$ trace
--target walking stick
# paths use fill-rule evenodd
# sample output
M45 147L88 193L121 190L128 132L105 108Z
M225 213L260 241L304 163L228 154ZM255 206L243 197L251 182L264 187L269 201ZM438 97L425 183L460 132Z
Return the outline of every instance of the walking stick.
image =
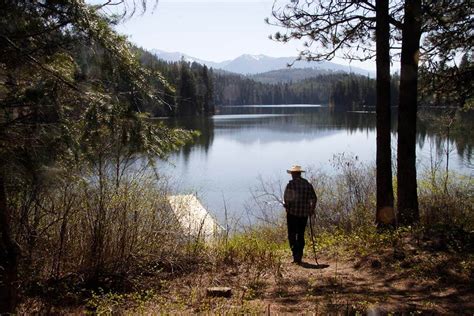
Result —
M309 216L310 224L310 232L312 244L313 252L315 261L318 266L319 266L318 260L317 259L315 243L313 228L312 219L313 215Z

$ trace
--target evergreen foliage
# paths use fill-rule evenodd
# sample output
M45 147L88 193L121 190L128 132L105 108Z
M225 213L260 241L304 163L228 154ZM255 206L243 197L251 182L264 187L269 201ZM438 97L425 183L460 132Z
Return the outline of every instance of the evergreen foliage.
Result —
M190 63L183 60L179 62L167 62L159 59L152 54L141 48L136 48L137 53L140 61L145 67L161 73L172 86L176 87L176 89L170 89L165 86L162 87L163 94L161 95L166 107L160 107L153 103L147 104L144 109L154 116L206 116L213 115L215 111L213 95L214 87L213 71L204 66L194 62Z
M434 67L421 66L420 71L420 86L419 99L420 105L425 106L450 107L459 107L468 109L472 109L474 104L474 57L472 53L465 53L462 57L459 65L449 65L444 61L436 62Z
M165 102L161 90L173 91L172 87L156 69L143 67L137 59L129 42L110 27L119 18L104 14L101 6L91 6L80 0L56 1L23 1L3 1L0 10L0 273L0 313L9 313L15 310L19 290L27 279L36 277L38 271L30 266L35 246L42 232L49 233L46 221L53 212L66 224L69 214L56 214L40 202L47 189L60 180L57 175L69 172L69 177L98 176L100 202L97 211L91 214L92 228L90 251L100 259L103 254L104 240L105 210L102 202L105 193L102 178L114 168L107 167L115 164L116 185L123 174L123 169L140 156L161 157L191 139L191 133L178 129L170 129L146 120L146 115L139 113L144 105L162 106ZM99 261L90 266L95 276L101 268ZM33 202L24 204L20 192ZM146 1L140 1L145 7Z
M338 73L322 75L300 81L288 83L267 84L254 81L250 79L239 75L223 74L215 73L215 102L219 105L230 105L263 104L267 105L282 104L317 104L330 105L342 110L349 110L363 105L370 106L375 106L375 80L370 78L358 75L342 73ZM397 82L393 81L394 92L395 91Z

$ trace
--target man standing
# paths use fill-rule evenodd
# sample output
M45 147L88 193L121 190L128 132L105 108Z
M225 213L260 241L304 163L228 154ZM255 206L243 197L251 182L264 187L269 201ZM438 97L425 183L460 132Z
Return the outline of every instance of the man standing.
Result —
M285 189L284 196L284 204L287 214L287 223L289 244L293 255L294 263L301 263L303 255L303 251L305 243L304 237L305 229L307 224L308 216L313 215L317 200L317 197L313 187L307 180L301 177L302 172L304 172L300 166L294 165L287 171L292 177Z

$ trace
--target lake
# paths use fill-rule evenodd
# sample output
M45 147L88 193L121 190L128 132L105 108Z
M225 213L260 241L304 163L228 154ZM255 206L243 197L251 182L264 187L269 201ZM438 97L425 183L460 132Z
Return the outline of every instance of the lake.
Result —
M293 105L291 106L255 106L221 107L218 115L208 118L191 118L168 121L172 125L201 131L201 135L194 143L171 155L168 163L161 163L160 171L170 177L177 192L188 193L196 193L205 206L222 222L224 221L224 200L229 217L240 217L252 200L252 194L262 178L266 181L281 182L282 187L290 180L286 170L294 164L298 164L307 169L321 169L329 173L334 172L332 162L334 155L341 154L357 156L360 161L375 165L376 136L375 125L375 113L368 111L341 113L332 113L328 108L315 105ZM445 158L447 141L438 125L425 121L419 121L417 140L417 159L419 172L429 167L433 160L442 163ZM473 176L473 160L472 117L466 118L462 120L470 124L458 133L451 132L450 151L450 169ZM396 119L392 124L392 147L395 158L396 140Z

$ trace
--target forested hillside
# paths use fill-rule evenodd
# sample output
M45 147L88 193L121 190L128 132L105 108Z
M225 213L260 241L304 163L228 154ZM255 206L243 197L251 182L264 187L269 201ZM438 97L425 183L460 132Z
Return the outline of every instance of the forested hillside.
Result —
M337 110L352 110L365 106L374 107L376 102L375 79L357 74L306 69L285 69L247 76L213 69L195 62L190 63L183 60L178 62L169 62L159 59L153 54L137 47L135 51L141 64L151 71L162 73L171 86L161 86L159 80L152 83L162 89L162 97L164 105L144 102L138 105L138 110L148 112L153 116L206 116L213 115L217 106L244 105L312 104L328 105ZM442 71L432 73L422 69L419 88L420 92L420 104L427 106L449 106L462 107L472 99L472 56L466 54L462 59L460 66L444 66ZM391 106L398 106L398 96L399 74L393 74L391 82Z
M247 76L256 81L264 83L276 84L281 83L290 83L299 81L319 76L320 75L325 75L337 73L346 73L343 71L334 71L323 69L299 68L292 68L294 67L270 71L253 75Z
M136 49L140 62L147 68L153 71L159 71L175 89L160 87L165 91L162 96L166 106L158 106L152 103L141 104L141 110L148 112L155 116L203 116L215 114L215 106L228 105L252 105L301 104L319 104L330 105L338 109L345 110L364 105L375 106L375 80L361 75L342 73L326 73L315 75L309 78L292 82L268 83L260 82L251 77L220 71L215 71L195 62L190 63L183 60L179 62L168 62L158 59L152 54L142 49ZM396 92L396 80L394 80L393 91ZM153 83L159 85L158 81Z
M167 62L159 59L151 53L137 47L136 51L139 59L142 64L149 69L161 72L174 89L163 89L163 98L165 101L165 106L156 106L156 104L148 104L145 109L154 116L196 116L201 115L205 116L214 114L213 81L213 72L207 66L196 63L189 63L184 61L176 62Z
M165 115L176 116L201 115L213 115L217 106L246 105L310 104L317 104L328 105L337 110L351 110L364 106L375 107L375 79L365 76L340 72L315 71L307 69L284 69L255 75L247 76L212 69L195 62L166 62L143 50L138 50L141 62L147 67L161 71L169 82L176 87L176 91L169 89L164 97L167 102L168 107L157 107L151 104L144 108L155 116ZM427 106L448 106L461 107L471 102L473 87L471 76L473 63L472 56L466 55L459 66L445 66L441 72L433 73L422 69L419 88L420 92L420 104ZM399 74L393 74L391 82L391 106L398 106L398 96Z
M225 105L265 104L269 105L276 104L316 104L329 105L342 110L352 109L359 106L375 106L375 80L367 77L352 74L342 73L333 73L331 74L323 74L310 78L294 82L270 84L261 83L248 78L237 75L219 74L215 74L215 104ZM394 78L392 85L393 95L393 104L396 105L397 91L397 78Z

